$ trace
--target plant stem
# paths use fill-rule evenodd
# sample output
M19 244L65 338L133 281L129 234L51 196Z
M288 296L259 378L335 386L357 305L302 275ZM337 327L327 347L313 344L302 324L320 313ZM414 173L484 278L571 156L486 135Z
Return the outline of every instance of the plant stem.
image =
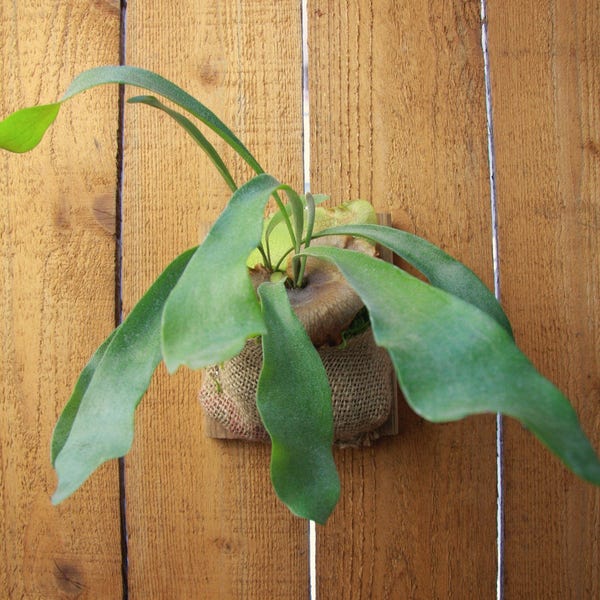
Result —
M315 211L316 213L315 203L312 194L308 193L306 195L306 205L308 214L306 235L304 241L305 248L309 248L312 238L315 220ZM296 283L296 287L302 287L307 258L305 256L301 258Z
M267 253L266 254L261 243L257 247L257 249L260 253L263 259L265 268L266 268L271 271L273 271L273 270L269 254L267 249Z

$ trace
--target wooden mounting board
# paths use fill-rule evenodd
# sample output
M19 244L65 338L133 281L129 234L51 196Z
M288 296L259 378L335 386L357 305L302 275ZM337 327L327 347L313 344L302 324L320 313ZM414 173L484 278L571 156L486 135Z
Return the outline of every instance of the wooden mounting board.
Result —
M373 438L376 439L380 437L396 435L399 429L398 418L398 386L395 374L393 374L394 384L394 397L392 401L391 411L387 420L378 428L374 432ZM241 439L237 435L232 433L217 421L211 417L205 414L204 417L204 432L206 437L220 439ZM378 246L377 250L380 257L389 262L393 262L393 253L386 248ZM391 225L391 215L388 213L378 213L377 217L380 224L387 225ZM200 238L203 239L210 227L203 224L200 227ZM347 444L345 443L340 446L351 445L363 445L361 444ZM370 445L371 441L367 441L364 445Z

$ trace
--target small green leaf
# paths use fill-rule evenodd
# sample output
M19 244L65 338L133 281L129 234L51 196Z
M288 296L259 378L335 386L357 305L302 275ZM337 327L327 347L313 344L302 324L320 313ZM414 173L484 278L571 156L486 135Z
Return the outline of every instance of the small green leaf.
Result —
M289 217L291 210L290 205L285 205L285 211L288 223L284 217L283 211L278 210L266 218L264 222L262 241L264 247L268 250L268 254L274 266L293 248L294 242L290 235L289 222ZM264 265L263 258L258 250L254 250L249 256L247 260L247 266L252 269L258 264Z
M264 283L258 288L267 329L262 338L263 352L263 366L259 380L257 394L257 406L262 420L272 440L271 475L273 486L278 496L295 515L324 524L338 501L340 490L340 484L332 454L333 434L333 415L329 383L321 360L302 325L292 310L283 284Z
M281 219L287 230L287 234L292 244L292 248L298 251L301 245L302 223L298 224L298 213L301 223L303 220L303 204L297 193L289 186L283 186L287 193L289 200L289 204L285 205L278 194L274 194L274 198L277 204L279 210L276 214L280 215ZM267 250L266 257L269 261L269 265L264 264L270 268L275 263L273 253L270 247L271 241L271 234L267 228L265 235L266 248ZM293 218L289 217L293 214Z
M284 218L283 212L279 210L269 216L265 221L265 229L264 238L269 237L277 225L281 223ZM298 196L305 210L308 214L308 196L312 197L312 206L314 207L323 202L329 199L329 196L322 194L309 194ZM291 207L289 204L286 208L287 215L291 214ZM290 241L289 238L286 247L286 251L289 247ZM312 217L314 226L314 214ZM300 237L305 237L306 233L305 234Z
M407 401L418 414L431 421L450 421L481 413L501 413L518 419L558 456L575 474L600 486L600 462L579 424L574 410L560 391L541 375L515 345L509 333L485 312L453 295L423 282L392 265L359 253L330 247L311 247L302 253L334 262L368 307L376 343L388 350Z
M60 108L60 103L25 108L17 111L0 122L0 148L17 153L24 153L38 145L46 131L56 118Z
M58 486L52 498L53 503L59 503L75 491L99 465L110 459L122 456L129 450L133 437L133 419L134 411L148 386L152 375L161 358L160 341L160 317L165 300L196 250L191 248L172 262L159 277L133 309L129 315L98 349L80 376L73 393L56 426L52 443L52 461L58 476Z
M294 248L299 252L302 241L304 228L304 204L299 195L291 188L287 188L287 193L291 210L292 219L296 244Z
M305 200L307 216L306 220L305 241L305 247L309 247L311 242L315 223L315 214L316 208L314 200L311 194L307 192ZM303 282L307 259L307 257L302 257L300 260L300 266L297 280L300 286Z
M309 246L314 232L316 213L316 204L313 197L310 193L307 193L305 199L307 216L306 220L305 239L305 243L307 247Z
M265 328L258 301L245 265L248 254L260 243L264 208L271 194L284 187L270 175L262 174L251 180L236 191L207 236L169 297L163 313L162 332L163 355L168 370L173 373L181 364L196 369L221 362L239 353L247 339L263 333Z
M479 278L467 267L430 242L410 233L385 226L367 224L365 225L346 225L327 229L319 232L315 237L334 234L346 234L365 238L388 248L424 274L429 280L431 284L452 294L476 306L491 316L512 335L510 323L500 304Z

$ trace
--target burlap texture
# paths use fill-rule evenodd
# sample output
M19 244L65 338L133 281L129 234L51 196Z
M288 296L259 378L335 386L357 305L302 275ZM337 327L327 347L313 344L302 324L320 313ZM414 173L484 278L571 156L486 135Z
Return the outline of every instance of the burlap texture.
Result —
M394 393L393 367L386 351L376 346L370 329L349 340L345 346L323 347L318 349L331 385L336 441L351 443L365 442L373 431L385 422L390 412ZM260 340L249 340L240 354L222 365L209 368L205 372L199 398L205 412L238 438L257 441L265 441L269 439L258 414L255 397L258 379L262 364L262 353Z

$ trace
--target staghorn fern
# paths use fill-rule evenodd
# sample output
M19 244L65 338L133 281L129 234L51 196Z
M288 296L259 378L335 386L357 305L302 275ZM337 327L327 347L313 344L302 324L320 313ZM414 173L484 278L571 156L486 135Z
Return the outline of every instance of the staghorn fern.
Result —
M169 265L116 330L101 345L82 372L56 426L52 444L52 462L59 477L53 500L56 504L72 494L102 462L126 454L132 443L134 413L161 359L172 374L181 365L199 369L234 357L251 337L262 336L264 362L257 390L257 407L272 441L271 477L276 493L294 514L324 523L336 504L341 490L332 454L333 422L329 384L316 349L290 304L287 289L306 286L307 259L333 264L366 306L376 342L389 352L405 398L416 413L433 422L450 421L477 414L498 412L518 419L577 475L600 486L600 462L563 393L541 375L515 345L509 321L496 299L472 271L427 241L409 233L370 223L369 211L329 223L316 206L322 198L304 197L266 173L238 138L206 107L175 85L152 72L126 66L90 69L75 79L59 103L20 110L0 122L0 147L13 152L27 152L36 146L59 113L61 103L94 86L109 83L130 84L163 96L221 136L257 174L239 189L216 150L188 117L151 96L135 96L130 102L146 104L167 113L188 132L208 156L234 194L202 244L183 253ZM423 273L430 283L425 283L403 270L364 253L331 245L327 236L349 236L385 246ZM257 264L268 273L256 291L247 270ZM279 211L265 221L264 212L270 198L274 198Z

